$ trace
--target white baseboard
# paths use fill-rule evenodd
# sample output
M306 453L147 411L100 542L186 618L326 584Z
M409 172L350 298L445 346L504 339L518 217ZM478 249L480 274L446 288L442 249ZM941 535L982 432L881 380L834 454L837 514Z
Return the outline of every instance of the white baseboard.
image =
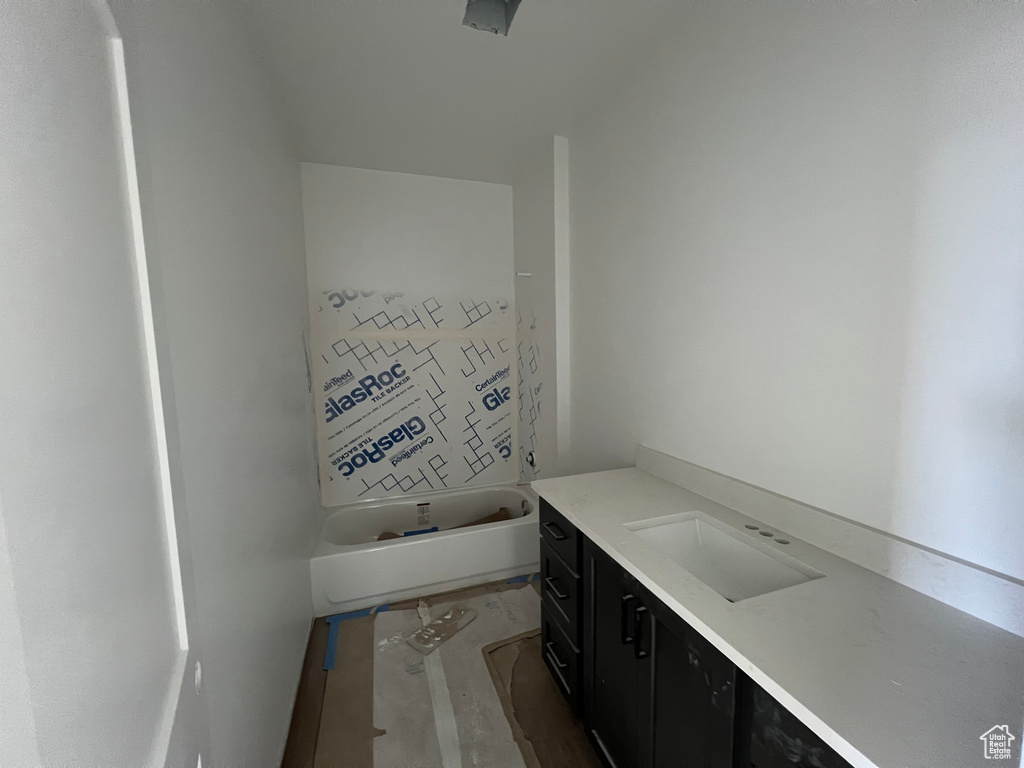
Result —
M636 450L636 465L639 469L763 522L768 525L1019 636L1024 637L1024 585L1012 579L847 519L671 456L639 444Z

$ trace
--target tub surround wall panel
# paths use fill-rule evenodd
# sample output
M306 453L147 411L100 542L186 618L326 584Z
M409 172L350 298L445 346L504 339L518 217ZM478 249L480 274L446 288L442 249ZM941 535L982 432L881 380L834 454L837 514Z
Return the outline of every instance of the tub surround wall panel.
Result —
M677 32L652 51L632 82L572 134L572 186L573 470L582 471L628 465L637 441L901 538L1024 580L1024 442L1020 427L1024 395L1024 152L1019 138L1024 127L1024 13L1019 6L943 8L933 5L710 4L680 7ZM978 600L997 599L983 589Z
M311 363L316 406L322 504L329 506L470 485L512 482L516 479L517 344L513 273L512 192L509 186L303 163L302 172L311 326Z
M516 408L518 442L517 446L518 478L521 483L553 474L553 467L557 465L557 452L550 434L555 406L554 388L549 385L552 379L546 376L550 366L546 356L554 350L549 345L544 352L543 339L546 334L534 305L518 305L517 309L516 328L517 393Z
M515 402L516 386L514 309L509 299L415 298L408 294L338 289L323 296L313 315L313 378L316 404L321 491L324 506L337 506L360 501L515 480Z

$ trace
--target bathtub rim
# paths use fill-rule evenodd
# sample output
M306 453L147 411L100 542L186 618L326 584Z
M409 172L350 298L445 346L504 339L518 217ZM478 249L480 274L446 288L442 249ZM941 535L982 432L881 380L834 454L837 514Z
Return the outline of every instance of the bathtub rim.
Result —
M312 559L358 551L392 550L415 545L420 542L446 536L453 537L471 535L482 530L489 530L500 527L535 524L539 514L539 497L530 482L518 483L504 482L454 489L440 489L413 495L370 500L323 508L324 513L313 554ZM396 501L448 497L458 495L469 495L475 492L495 489L506 489L520 491L532 504L531 513L522 516L471 527L450 529L390 540L352 544L336 544L327 540L324 535L328 521L333 515L355 509L371 509L387 505Z

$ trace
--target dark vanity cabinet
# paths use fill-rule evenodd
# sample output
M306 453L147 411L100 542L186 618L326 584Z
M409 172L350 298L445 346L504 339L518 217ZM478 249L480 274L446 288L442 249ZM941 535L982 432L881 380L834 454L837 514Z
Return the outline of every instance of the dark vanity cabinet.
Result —
M677 615L659 603L652 603L652 636L653 680L651 728L652 764L655 768L692 766L723 767L733 766L734 720L738 672L734 664Z
M646 726L650 708L651 666L651 625L649 611L642 597L639 584L600 549L585 539L583 549L585 578L583 655L584 661L584 722L591 740L607 765L617 768L639 768L646 765L647 739L651 730Z
M596 752L608 768L849 768L847 764L772 697L743 674L720 651L645 588L602 549L584 536L549 503L540 499L542 626L544 660L567 700L581 719Z
M542 651L544 660L574 712L580 714L582 668L581 663L581 630L582 590L580 565L582 538L576 528L542 498L540 504L540 543L542 618Z
M607 765L617 768L727 768L732 765L734 700L736 688L736 667L594 544L583 539L585 599L583 644L585 723L592 741Z
M851 768L850 764L846 761L773 697L748 678L743 681L743 692L737 724L737 747L739 755L737 765L753 768Z

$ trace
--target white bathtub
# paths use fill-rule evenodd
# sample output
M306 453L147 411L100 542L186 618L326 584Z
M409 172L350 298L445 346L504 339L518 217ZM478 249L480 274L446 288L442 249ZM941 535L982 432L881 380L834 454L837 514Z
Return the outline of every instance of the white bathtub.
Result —
M326 517L311 563L313 601L317 617L331 615L533 572L539 568L537 496L529 486L499 485L423 494L338 508ZM439 526L443 530L380 542L376 538L383 531L401 532L429 527L418 522L417 504L430 503L430 526ZM500 507L508 508L514 519L454 530L445 530L498 511Z

